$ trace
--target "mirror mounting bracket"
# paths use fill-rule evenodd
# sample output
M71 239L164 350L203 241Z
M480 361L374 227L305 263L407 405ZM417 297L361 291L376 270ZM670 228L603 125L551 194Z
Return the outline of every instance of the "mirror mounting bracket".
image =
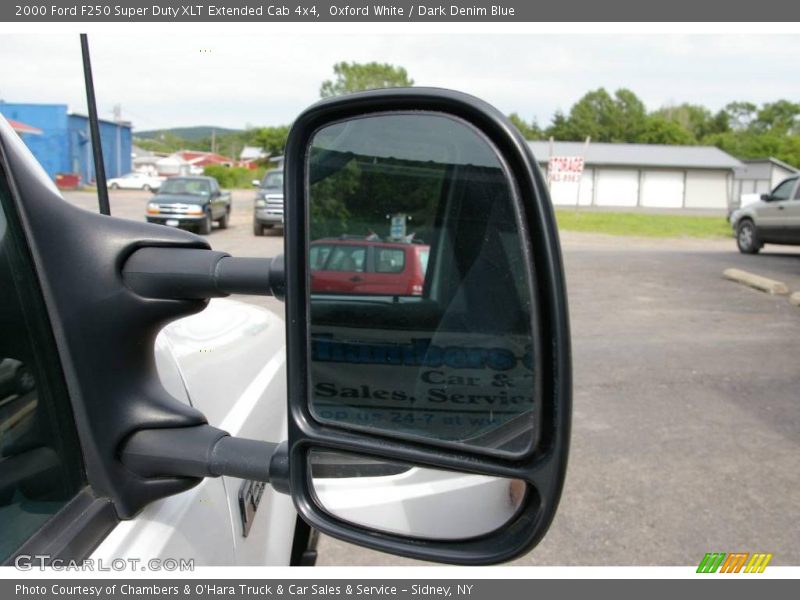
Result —
M124 443L120 454L121 462L132 471L145 478L164 477L183 477L198 478L227 476L270 483L275 490L284 494L289 494L288 443L275 443L230 436L227 432L206 424L189 427L146 429L138 431L129 436Z
M165 299L203 299L223 297L233 294L245 294L271 296L283 301L285 297L284 261L282 254L272 258L257 258L235 257L223 252L197 248L155 247L143 247L133 252L124 263L122 270L123 281L133 291L142 297Z

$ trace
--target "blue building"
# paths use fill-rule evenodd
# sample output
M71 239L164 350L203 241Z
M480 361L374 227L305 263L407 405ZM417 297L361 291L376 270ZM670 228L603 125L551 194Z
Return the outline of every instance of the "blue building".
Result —
M88 117L68 112L67 104L0 103L0 113L9 119L22 122L41 130L41 134L20 134L23 140L52 179L58 174L78 174L84 184L94 182L94 167ZM132 171L132 146L131 123L100 119L100 132L105 170L108 178L116 177Z

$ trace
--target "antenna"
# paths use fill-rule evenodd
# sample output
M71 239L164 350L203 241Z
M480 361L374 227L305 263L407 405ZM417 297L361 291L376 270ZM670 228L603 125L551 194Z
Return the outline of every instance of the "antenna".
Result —
M90 130L95 170L95 179L98 193L99 213L110 216L110 209L106 179L102 153L99 125L89 51L87 34L80 34L80 38L82 54Z

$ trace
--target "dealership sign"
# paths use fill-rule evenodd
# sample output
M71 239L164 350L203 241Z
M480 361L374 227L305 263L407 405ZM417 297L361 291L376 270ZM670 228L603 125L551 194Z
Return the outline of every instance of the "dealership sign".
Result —
M501 432L528 431L539 425L535 421L538 408L534 401L533 349L528 336L506 333L502 335L449 331L405 331L333 326L314 326L311 338L311 359L312 405L315 416L325 422L372 429L381 429L408 435L501 448L506 440Z

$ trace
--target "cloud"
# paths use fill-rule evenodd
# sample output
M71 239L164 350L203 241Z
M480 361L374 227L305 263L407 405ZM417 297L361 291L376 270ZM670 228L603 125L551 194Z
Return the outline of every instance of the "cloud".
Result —
M100 114L109 117L115 104L121 104L123 114L139 129L205 124L233 127L287 123L317 98L321 82L332 75L332 65L339 60L388 62L406 67L418 85L454 88L479 96L506 112L515 112L546 125L555 110L567 110L586 91L600 87L633 89L651 109L670 103L687 101L718 109L731 100L746 99L758 102L800 97L795 57L800 56L800 35L528 35L423 34L411 35L344 35L326 34L189 36L191 35L91 35L90 40ZM74 111L85 111L79 44L77 36L0 35L0 97L10 102L66 102Z

